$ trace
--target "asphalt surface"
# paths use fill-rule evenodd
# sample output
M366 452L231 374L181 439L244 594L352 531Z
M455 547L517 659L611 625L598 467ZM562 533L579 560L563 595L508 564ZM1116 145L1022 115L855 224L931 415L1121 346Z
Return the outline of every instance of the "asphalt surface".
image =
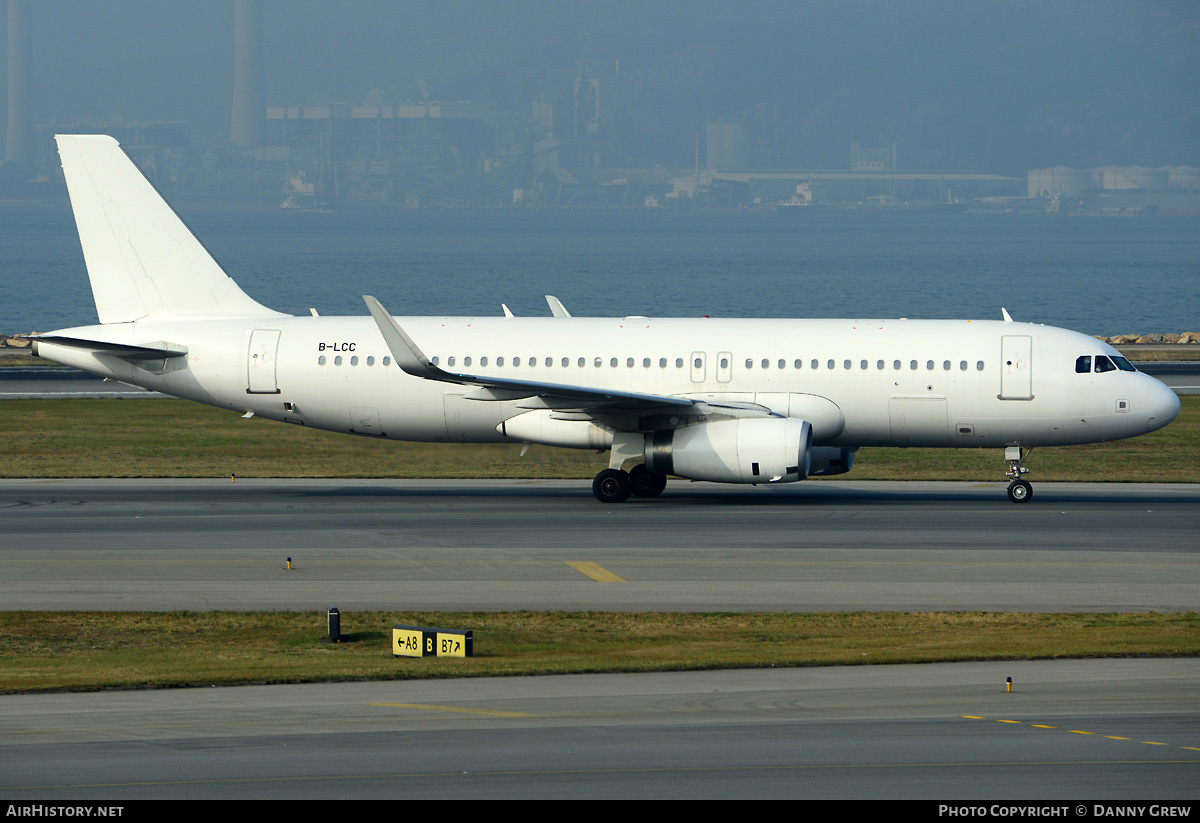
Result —
M807 482L769 489L674 482L660 498L607 506L595 501L586 481L237 480L0 480L0 603L4 609L321 609L332 603L345 610L445 609L740 610L975 610L1085 611L1192 610L1200 603L1200 484L1036 484L1032 503L1008 503L1003 484L845 481ZM620 582L601 582L578 568L579 563L595 564Z
M1200 601L1200 485L1038 484L1034 499L1027 506L1008 503L1003 484L812 482L764 490L674 482L660 499L606 507L594 501L587 483L552 481L0 481L0 609L320 609L335 602L348 617L362 609L885 610L1194 611ZM338 684L0 696L0 798L20 808L27 803L225 798L917 798L991 803L1141 801L1191 808L1200 780L1200 666L1195 659L1121 659ZM595 568L619 578L601 583Z
M1067 801L1092 803L1114 800L1189 806L1200 783L1200 686L1195 660L1091 660L425 681L0 697L0 800L7 804L148 799L465 798L923 798L944 801Z

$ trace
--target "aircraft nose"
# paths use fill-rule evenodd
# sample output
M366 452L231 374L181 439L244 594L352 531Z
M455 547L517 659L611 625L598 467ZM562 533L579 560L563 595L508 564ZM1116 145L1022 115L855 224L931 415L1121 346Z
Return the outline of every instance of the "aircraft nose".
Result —
M1172 389L1156 379L1150 378L1150 384L1147 390L1146 408L1147 412L1147 431L1154 431L1164 427L1174 420L1179 413L1181 406L1179 397Z

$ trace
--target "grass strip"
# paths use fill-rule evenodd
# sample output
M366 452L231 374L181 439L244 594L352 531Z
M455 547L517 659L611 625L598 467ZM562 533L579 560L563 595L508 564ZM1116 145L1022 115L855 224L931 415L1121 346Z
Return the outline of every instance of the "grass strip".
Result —
M6 401L0 405L6 421L0 428L0 477L62 478L75 477L224 477L413 478L547 478L590 479L607 465L607 454L538 446L519 459L520 444L450 444L408 443L351 437L258 419L243 420L238 414L181 400L59 399ZM1184 396L1180 416L1167 428L1138 438L1094 445L1038 449L1027 463L1035 481L1200 482L1200 396ZM882 480L961 480L1002 481L1005 467L1000 449L929 449L863 448L857 454L853 470L841 479Z
M175 612L165 613L43 612L0 612L0 693L275 683L744 668L1137 656L1197 656L1200 652L1200 613L1056 614L961 612L917 613L732 613L359 612L342 614L342 630L351 642L331 646L318 642L325 629L322 612ZM409 624L474 630L474 658L396 658L391 655L391 625Z

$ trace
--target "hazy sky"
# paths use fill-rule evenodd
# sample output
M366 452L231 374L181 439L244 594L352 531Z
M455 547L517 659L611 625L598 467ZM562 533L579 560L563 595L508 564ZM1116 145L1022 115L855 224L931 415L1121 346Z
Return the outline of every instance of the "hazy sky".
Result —
M419 99L423 82L434 99L484 99L499 92L518 67L570 68L583 55L621 67L621 137L626 151L640 159L690 165L693 139L709 117L734 117L761 102L777 107L783 156L792 167L845 167L850 142L898 143L904 168L984 168L1011 173L1048 164L1200 164L1200 3L1081 0L1074 2L807 0L638 0L441 0L435 3L392 0L265 0L266 85L268 105ZM34 9L36 122L113 119L191 119L198 137L227 138L231 104L233 0L115 0L98 4L71 0L35 0Z

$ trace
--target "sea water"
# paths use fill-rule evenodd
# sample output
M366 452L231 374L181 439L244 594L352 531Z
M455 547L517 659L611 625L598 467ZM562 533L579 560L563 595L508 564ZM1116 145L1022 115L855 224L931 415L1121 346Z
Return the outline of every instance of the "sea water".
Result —
M1017 320L1051 324L1094 334L1200 331L1200 220L1160 216L1136 218L950 214L906 211L700 212L547 212L501 211L277 212L181 210L182 216L222 266L252 297L273 308L293 314L367 314L360 295L373 293L395 315L500 315L502 302L518 315L548 315L542 294L556 294L576 316L848 317L853 318L1000 318L1002 306ZM96 317L73 219L67 207L29 207L0 206L0 332L16 333L94 323Z

